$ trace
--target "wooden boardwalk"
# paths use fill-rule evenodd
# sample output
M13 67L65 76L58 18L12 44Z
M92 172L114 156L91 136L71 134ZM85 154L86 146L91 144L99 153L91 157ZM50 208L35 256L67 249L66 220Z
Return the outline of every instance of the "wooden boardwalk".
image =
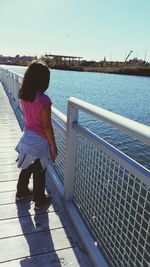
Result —
M13 111L1 84L0 85L0 263L2 267L62 267L76 267L80 266L87 267L92 267L92 266L79 240L77 235L72 228L70 223L57 196L53 193L53 200L51 204L47 209L36 212L34 210L34 205L32 201L28 201L23 203L15 204L16 185L19 173L15 162L17 155L14 149L21 135L21 131Z

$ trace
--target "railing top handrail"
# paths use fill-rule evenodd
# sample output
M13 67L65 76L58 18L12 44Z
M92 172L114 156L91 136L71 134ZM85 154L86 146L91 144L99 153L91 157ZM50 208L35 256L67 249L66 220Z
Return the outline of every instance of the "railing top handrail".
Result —
M148 145L150 145L150 127L122 116L109 111L104 109L88 103L84 101L74 97L70 97L69 99L69 103L78 109L87 113L108 124L117 129L121 130L121 131L126 133L136 139L143 142Z
M10 70L4 68L0 66L0 70L1 69L5 71L20 77L21 78L23 78L23 75Z
M66 124L67 122L67 116L65 115L53 106L52 107L52 113L57 116L60 120Z

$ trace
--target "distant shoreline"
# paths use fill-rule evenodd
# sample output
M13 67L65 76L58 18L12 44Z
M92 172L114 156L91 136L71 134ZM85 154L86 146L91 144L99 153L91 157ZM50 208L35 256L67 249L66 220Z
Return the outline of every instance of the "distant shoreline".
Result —
M124 66L122 67L118 66L120 67L102 67L93 69L89 68L85 68L84 71L92 71L104 73L117 74L128 75L143 76L150 77L150 66L135 66L137 67L133 66L125 67Z
M117 66L108 66L104 67L96 66L71 66L65 65L63 66L50 66L51 69L65 70L69 71L73 71L90 72L94 72L112 74L117 74L128 75L141 76L150 77L150 66L137 66L133 65ZM7 63L2 65L19 66L28 66L25 64L9 64Z
M120 67L101 67L68 67L62 66L60 67L54 67L51 69L67 70L74 71L91 72L105 73L110 74L117 74L128 75L143 76L150 77L150 66L138 66Z

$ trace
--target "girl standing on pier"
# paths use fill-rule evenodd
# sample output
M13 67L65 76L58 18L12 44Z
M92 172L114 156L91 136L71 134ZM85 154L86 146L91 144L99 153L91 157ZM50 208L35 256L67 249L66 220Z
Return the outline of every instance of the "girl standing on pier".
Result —
M50 78L50 72L47 66L44 62L36 61L31 63L25 73L22 84L18 94L21 101L21 105L23 113L24 123L24 129L23 134L16 148L16 151L19 152L18 163L18 167L22 169L20 173L17 186L16 201L20 201L32 195L33 193L33 200L35 203L35 209L41 209L44 205L50 201L50 196L45 195L45 171L48 164L50 160L54 161L57 155L57 148L56 144L52 125L51 120L51 100L48 96L44 94L48 87ZM33 192L28 188L29 180L32 173L33 175Z

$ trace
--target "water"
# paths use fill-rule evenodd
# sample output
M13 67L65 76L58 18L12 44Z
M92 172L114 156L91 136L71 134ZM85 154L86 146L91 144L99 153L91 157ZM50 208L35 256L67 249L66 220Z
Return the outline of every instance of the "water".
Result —
M100 73L80 72L51 70L51 81L47 93L50 96L55 107L66 114L67 108L67 102L69 97L72 96L76 97L95 105L144 124L150 126L150 77L143 77L122 75L104 74ZM90 116L86 116L82 112L80 115L80 119L84 125L89 127L94 132L134 159L147 168L150 169L150 148L147 146L130 138L126 135L94 119ZM23 74L26 68L25 67L5 66L6 68L19 74Z

